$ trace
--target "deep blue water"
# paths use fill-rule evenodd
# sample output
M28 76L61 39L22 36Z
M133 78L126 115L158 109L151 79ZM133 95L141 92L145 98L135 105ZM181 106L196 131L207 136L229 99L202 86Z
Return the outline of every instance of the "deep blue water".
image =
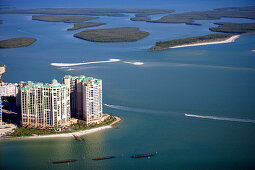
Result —
M26 48L0 49L0 63L7 64L8 72L2 78L8 82L17 82L21 80L27 80L48 82L55 78L60 81L65 74L78 75L83 74L103 79L103 102L114 106L104 108L105 113L115 113L125 120L118 125L120 129L111 129L84 136L86 142L78 143L72 139L59 139L29 140L0 142L0 166L7 169L131 169L250 169L254 168L255 138L255 123L249 123L230 121L185 117L183 113L221 118L230 118L255 120L254 98L255 94L255 60L254 45L255 35L242 36L234 43L192 47L150 52L146 50L158 41L209 34L208 28L218 21L237 22L255 22L247 19L228 19L205 21L198 21L203 26L196 26L181 24L160 24L130 21L128 17L100 17L97 21L108 23L100 28L107 28L123 26L135 26L143 30L150 32L150 36L136 42L124 43L95 43L73 38L73 34L80 31L65 31L73 24L35 21L31 20L31 15L26 14L0 15L0 18L5 22L0 27L0 40L21 36L31 36L37 38L37 42ZM99 1L21 1L0 1L5 4L13 4L15 8L72 7L145 8L174 8L178 12L196 10L205 10L219 7L255 5L254 1L199 1L151 1ZM52 67L50 63L61 62L74 63L107 60L113 58L122 59L121 62L65 67ZM157 153L156 156L146 159L130 159L131 155L142 153ZM77 158L77 162L64 165L52 165L49 161L64 160ZM116 159L94 162L91 158L104 156L115 155ZM122 62L145 62L141 67Z

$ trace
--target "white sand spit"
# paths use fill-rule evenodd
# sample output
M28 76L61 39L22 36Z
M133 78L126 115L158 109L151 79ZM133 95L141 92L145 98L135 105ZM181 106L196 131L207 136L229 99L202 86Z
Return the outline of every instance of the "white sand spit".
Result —
M185 47L196 46L207 45L214 44L229 43L234 42L238 37L239 39L240 35L236 35L232 36L229 38L225 40L212 42L198 43L183 45L182 45L171 47L169 48L178 48Z
M107 63L118 62L121 60L119 59L108 59L110 60L102 61L89 62L77 63L52 63L49 65L60 67L77 66L80 65L94 64L103 63Z

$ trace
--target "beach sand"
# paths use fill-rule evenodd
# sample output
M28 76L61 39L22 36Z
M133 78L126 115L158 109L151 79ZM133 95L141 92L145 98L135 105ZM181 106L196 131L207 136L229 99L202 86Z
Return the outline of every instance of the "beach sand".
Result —
M32 136L23 137L9 138L0 138L0 140L10 140L27 139L35 139L52 138L66 138L73 137L73 135L80 136L81 136L92 133L100 131L111 128L113 128L112 126L116 125L118 123L123 120L120 118L115 116L116 120L109 125L96 128L85 130L69 133L55 134L48 135Z
M212 42L199 43L191 44L177 46L171 47L169 48L180 48L185 47L196 46L207 45L214 44L229 43L234 42L238 37L239 39L240 35L236 35L232 36L229 38L225 40Z
M119 59L108 59L110 60L102 61L89 62L79 63L52 63L49 65L60 67L77 66L80 65L94 64L103 63L107 63L118 62L121 60Z

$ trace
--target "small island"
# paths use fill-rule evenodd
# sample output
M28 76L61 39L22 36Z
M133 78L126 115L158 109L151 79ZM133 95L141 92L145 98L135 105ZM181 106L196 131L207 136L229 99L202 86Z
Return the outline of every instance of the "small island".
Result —
M254 6L250 6L246 7L231 7L219 8L212 10L204 11L184 12L186 13L171 14L164 16L157 20L150 20L146 22L163 23L184 23L190 25L202 25L200 24L195 22L195 20L215 20L223 18L223 17L228 18L240 18L255 19L255 10Z
M215 34L210 34L202 36L192 37L180 39L173 40L167 41L162 41L156 42L156 46L149 48L149 51L164 50L164 49L173 48L183 47L190 46L202 45L213 44L224 43L233 42L237 37L238 39L238 35L232 34L225 34L213 33Z
M148 36L149 34L149 33L144 31L140 31L139 28L133 27L120 27L118 28L100 29L94 29L86 30L76 34L74 34L74 38L75 37L86 40L96 42L128 42L137 41Z
M44 21L51 22L57 22L74 23L78 23L90 20L97 19L100 17L94 17L78 16L71 16L55 15L33 15L32 18L34 20Z
M86 23L81 23L73 24L75 25L71 28L66 29L69 31L74 30L83 29L81 28L95 27L103 25L107 24L106 23L96 22L84 22Z
M224 22L221 22L217 23L213 23L220 26L217 27L213 27L209 28L210 30L215 32L230 33L235 33L240 34L244 33L255 32L255 23L232 23Z
M30 45L34 43L37 39L30 37L20 37L18 38L13 38L5 40L0 41L0 48L12 48L25 47Z

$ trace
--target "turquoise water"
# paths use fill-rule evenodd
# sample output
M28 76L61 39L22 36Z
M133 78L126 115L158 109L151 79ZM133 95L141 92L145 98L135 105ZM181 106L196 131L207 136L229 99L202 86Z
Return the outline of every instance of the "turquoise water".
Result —
M55 78L59 80L66 74L76 75L83 74L103 79L103 102L112 106L109 107L104 106L104 112L109 113L113 112L125 120L118 125L119 129L110 129L84 136L86 142L80 143L72 139L56 139L28 140L0 142L0 167L8 169L132 169L250 169L254 168L255 138L255 123L251 123L190 117L185 117L184 113L202 116L212 116L220 119L229 118L255 120L254 98L255 94L255 53L251 51L255 49L254 43L255 35L242 36L234 43L192 47L150 52L146 50L158 41L209 34L208 28L218 21L239 22L255 22L247 19L225 19L213 21L197 21L203 24L203 27L181 24L160 24L130 21L128 17L100 17L98 21L107 23L103 28L107 28L123 26L136 26L151 33L151 35L137 42L125 43L95 43L73 38L73 34L80 31L65 31L73 24L33 21L28 14L16 15L0 15L0 18L5 22L0 27L0 40L20 36L31 36L39 39L33 45L23 48L0 50L0 63L8 65L8 73L2 77L6 82L17 82L21 80L27 80L48 82ZM252 1L225 1L218 2L210 1L194 1L190 6L189 10L197 10L194 6L201 6L199 10L210 9L216 7L254 5ZM56 7L73 7L82 2L58 1L49 4L38 1L22 1L31 3L20 3L20 1L13 1L17 8ZM122 59L121 62L96 64L68 67L52 67L50 63L60 62L75 63L106 60L113 58ZM180 4L187 4L188 1L157 1L157 8L173 8L182 11L187 11L186 7ZM114 7L143 7L144 3L140 2L133 4L126 1L122 4L118 1L111 1ZM130 159L131 155L143 153L157 153L153 158ZM66 159L76 159L79 161L69 164L53 165L49 162ZM110 7L108 3L101 4L102 1L94 1L83 7ZM115 159L93 162L91 158L114 155ZM153 8L156 2L148 1L144 7ZM138 66L122 62L145 62L144 65Z

